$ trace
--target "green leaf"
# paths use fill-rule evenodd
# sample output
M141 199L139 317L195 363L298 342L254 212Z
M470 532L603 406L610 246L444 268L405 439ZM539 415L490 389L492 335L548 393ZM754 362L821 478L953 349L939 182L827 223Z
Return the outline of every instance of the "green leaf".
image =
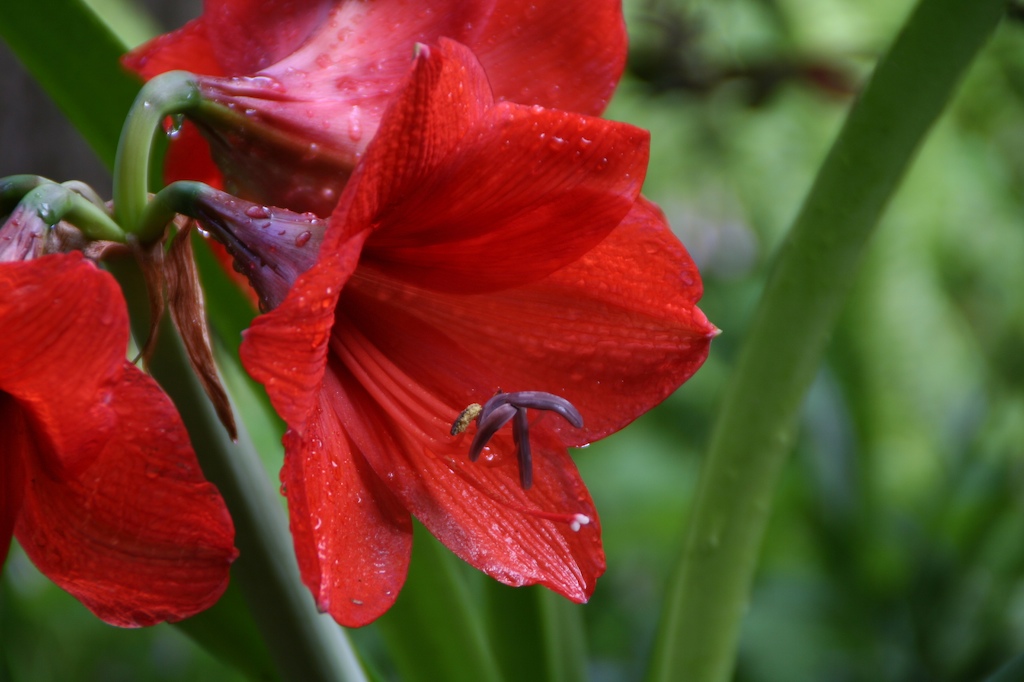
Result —
M212 608L174 625L219 659L241 671L250 679L271 682L279 679L267 648L252 644L260 641L260 636L236 581L232 580L223 596Z
M529 680L555 682L585 682L587 668L586 643L582 619L583 606L575 604L543 587L512 588L492 580L487 580L484 588L488 609L488 622L490 638L502 671L508 680Z
M414 551L407 581L395 605L376 622L394 657L404 682L430 682L438 680L449 682L497 682L502 679L496 660L487 640L479 600L475 600L467 585L475 576L419 523L414 523Z
M944 108L964 72L989 37L1006 8L1005 0L922 0L880 64L848 118L823 166L776 260L723 403L704 465L682 555L679 559L658 635L650 680L716 682L731 678L739 631L773 499L775 485L792 443L798 410L814 376L869 239L925 135Z
M134 47L153 37L160 32L157 23L146 13L144 8L134 3L130 0L83 0L103 22L107 24L121 42L129 47Z
M122 42L86 4L72 0L0 1L0 36L8 45L88 142L107 166L112 167L122 124L141 84L120 67L119 59L125 48Z
M986 682L1019 682L1024 679L1024 652L1011 660L1002 667L991 676L987 678Z

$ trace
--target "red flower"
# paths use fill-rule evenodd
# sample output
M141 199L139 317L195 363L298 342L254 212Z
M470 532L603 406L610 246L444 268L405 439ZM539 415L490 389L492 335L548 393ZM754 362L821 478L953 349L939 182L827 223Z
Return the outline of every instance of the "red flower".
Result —
M237 554L233 546L233 525L217 490L203 478L185 430L173 406L154 381L124 359L128 338L128 318L117 282L78 253L52 255L21 261L35 252L39 234L9 221L7 229L0 229L0 417L0 427L5 443L0 460L0 566L5 560L12 533L37 568L109 624L130 627L180 620L212 606L227 586L229 566Z
M604 566L598 515L565 447L580 446L618 430L669 395L702 364L716 330L695 306L702 289L696 268L655 207L638 196L647 164L648 134L631 126L577 114L494 101L483 70L465 47L442 39L439 48L423 48L321 236L315 221L242 203L205 201L200 216L218 235L234 229L226 240L272 311L258 318L242 342L243 363L266 388L288 427L283 478L301 573L321 608L349 627L369 623L391 606L404 580L411 548L410 513L469 564L510 585L541 583L577 602L587 601ZM475 413L479 424L474 442L458 433ZM470 402L479 405L452 428L452 422Z
M482 62L496 97L524 104L536 104L597 115L602 112L623 70L626 52L626 35L619 0L440 0L409 3L404 0L377 0L371 3L341 0L272 1L206 0L204 15L176 32L161 36L125 57L125 65L148 79L167 70L181 69L204 75L200 86L205 97L235 111L224 121L225 110L194 112L234 195L262 203L329 216L349 174L376 131L383 111L403 77L416 42L433 43L442 35L468 45ZM202 141L187 125L169 157L168 178L210 181L217 174L208 163L201 163Z

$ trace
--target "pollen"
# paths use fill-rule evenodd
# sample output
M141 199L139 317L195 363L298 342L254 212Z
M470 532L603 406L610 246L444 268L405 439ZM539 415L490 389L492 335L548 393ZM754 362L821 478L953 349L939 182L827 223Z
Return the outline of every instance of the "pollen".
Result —
M472 403L466 409L462 411L453 423L450 432L453 437L464 432L472 421L479 415L483 408L479 403Z

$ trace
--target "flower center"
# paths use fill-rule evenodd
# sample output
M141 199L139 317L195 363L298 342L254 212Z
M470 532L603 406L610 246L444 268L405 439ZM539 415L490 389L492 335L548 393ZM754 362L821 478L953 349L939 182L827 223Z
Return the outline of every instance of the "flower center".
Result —
M527 409L550 411L557 413L577 429L583 426L582 416L568 400L552 394L538 391L526 391L505 393L499 392L482 406L475 403L467 407L453 423L451 430L453 436L463 432L473 420L477 420L477 430L470 447L470 461L476 461L491 438L511 420L513 436L519 466L520 481L524 491L532 486L532 451L529 439L529 422L527 418ZM579 525L587 522L577 521L575 531Z

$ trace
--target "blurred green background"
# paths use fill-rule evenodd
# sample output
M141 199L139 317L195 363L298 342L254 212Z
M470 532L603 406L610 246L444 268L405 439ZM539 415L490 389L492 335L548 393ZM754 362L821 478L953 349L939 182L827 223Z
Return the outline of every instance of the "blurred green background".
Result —
M1024 22L1010 16L969 73L960 92L932 134L884 218L803 412L799 442L783 476L744 628L736 679L745 681L808 680L981 680L1024 649L1024 154ZM652 156L645 193L660 204L703 271L706 290L702 308L722 330L705 367L668 401L621 433L576 454L602 516L609 567L584 615L590 658L589 678L600 682L639 679L644 672L671 564L678 552L710 425L774 251L796 213L857 89L912 7L909 0L626 0L632 43L630 68L607 115L652 130ZM15 548L0 580L0 680L241 680L171 626L126 632L102 624L49 582ZM82 178L109 196L109 178L0 44L0 176L31 171L57 179ZM361 651L385 676L393 669L375 625L352 634ZM195 3L151 3L158 26L173 27L198 10ZM272 477L279 465L278 433L264 425L259 439ZM483 578L467 570L469 587L481 591Z

